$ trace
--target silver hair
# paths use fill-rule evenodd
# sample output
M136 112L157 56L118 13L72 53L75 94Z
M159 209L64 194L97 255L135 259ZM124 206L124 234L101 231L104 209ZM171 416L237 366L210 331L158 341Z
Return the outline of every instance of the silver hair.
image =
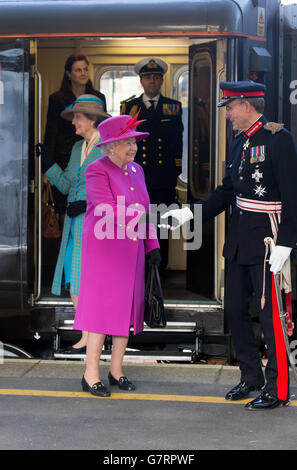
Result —
M114 148L126 139L122 139L120 140L111 142L104 144L101 146L100 147L104 155L110 156L111 155Z
M257 112L262 114L264 113L265 103L265 99L262 97L254 97L252 98L248 98L248 100L244 98L240 98L239 100L242 104L245 101L249 101L250 104L254 107Z

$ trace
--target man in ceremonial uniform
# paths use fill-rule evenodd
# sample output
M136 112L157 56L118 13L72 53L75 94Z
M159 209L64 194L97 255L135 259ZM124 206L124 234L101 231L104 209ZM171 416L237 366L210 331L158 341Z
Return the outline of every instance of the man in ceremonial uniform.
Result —
M128 99L121 103L121 114L129 114L134 117L139 110L138 120L146 120L137 127L142 132L149 132L150 135L139 144L135 160L143 168L151 204L164 204L169 205L175 202L175 188L177 181L177 176L181 173L183 141L182 106L180 102L163 96L160 92L163 81L163 76L167 70L167 64L159 59L147 58L142 60L135 65L135 71L140 77L140 81L144 91L142 95L133 99ZM162 259L162 267L167 266L168 250L168 240L160 240Z
M219 106L226 106L226 118L230 120L234 131L238 132L233 142L223 182L209 196L202 200L203 221L213 217L232 206L232 213L223 253L227 261L226 266L225 308L241 373L241 382L226 394L226 400L238 400L248 397L251 391L262 389L260 395L246 405L247 410L269 409L288 404L289 396L289 375L286 348L277 305L274 280L272 274L287 269L283 281L290 285L290 280L288 266L291 250L297 246L297 155L296 146L291 135L282 124L269 122L263 117L265 85L249 81L247 82L221 82L223 97ZM267 349L268 359L264 377L262 370L258 346L255 340L249 305L254 293L260 321ZM192 211L187 207L163 215L164 219L169 216L174 217L175 226L179 226L193 217ZM277 244L269 259L270 271L265 262L265 247L264 240L267 236L275 239Z

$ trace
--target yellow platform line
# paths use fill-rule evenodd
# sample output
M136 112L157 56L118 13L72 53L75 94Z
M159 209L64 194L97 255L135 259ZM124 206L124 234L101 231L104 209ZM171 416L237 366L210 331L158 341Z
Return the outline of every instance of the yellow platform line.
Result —
M72 398L91 398L105 400L138 400L157 401L180 402L205 403L222 404L244 404L252 400L252 397L244 400L236 401L227 401L224 397L202 396L180 395L150 394L128 393L112 393L110 397L105 398L97 397L87 392L61 391L40 390L20 389L0 389L0 395L5 396L17 396L40 397ZM291 400L290 406L297 406L297 400Z

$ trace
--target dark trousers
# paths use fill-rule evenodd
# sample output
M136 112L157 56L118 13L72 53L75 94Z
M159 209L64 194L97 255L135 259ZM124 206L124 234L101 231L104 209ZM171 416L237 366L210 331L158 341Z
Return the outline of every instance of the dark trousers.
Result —
M261 300L263 285L263 265L241 265L233 261L228 261L226 277L225 309L237 358L239 362L241 373L241 379L249 385L262 386L264 381L258 345L255 338L250 311L251 296L255 293L256 306L267 349L268 360L265 372L266 383L265 388L270 394L282 400L287 400L289 396L289 380L288 363L285 344L278 312L275 302L273 279L269 264L266 265L265 287L265 305L262 311L261 306Z

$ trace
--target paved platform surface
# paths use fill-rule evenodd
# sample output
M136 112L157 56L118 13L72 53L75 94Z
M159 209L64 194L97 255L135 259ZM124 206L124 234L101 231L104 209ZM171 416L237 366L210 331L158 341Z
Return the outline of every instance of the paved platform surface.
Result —
M109 387L112 393L110 398L97 398L82 391L80 382L85 366L83 362L62 361L6 359L0 366L0 417L1 424L0 449L41 450L183 450L187 449L198 450L259 450L296 449L297 435L297 401L294 395L289 406L267 411L249 411L244 408L245 400L238 402L229 402L224 399L225 393L241 379L238 367L218 365L138 363L127 363L124 367L125 374L136 384L136 392L122 392L116 387ZM101 363L101 378L107 385L108 363ZM297 394L297 389L292 379L291 395Z

